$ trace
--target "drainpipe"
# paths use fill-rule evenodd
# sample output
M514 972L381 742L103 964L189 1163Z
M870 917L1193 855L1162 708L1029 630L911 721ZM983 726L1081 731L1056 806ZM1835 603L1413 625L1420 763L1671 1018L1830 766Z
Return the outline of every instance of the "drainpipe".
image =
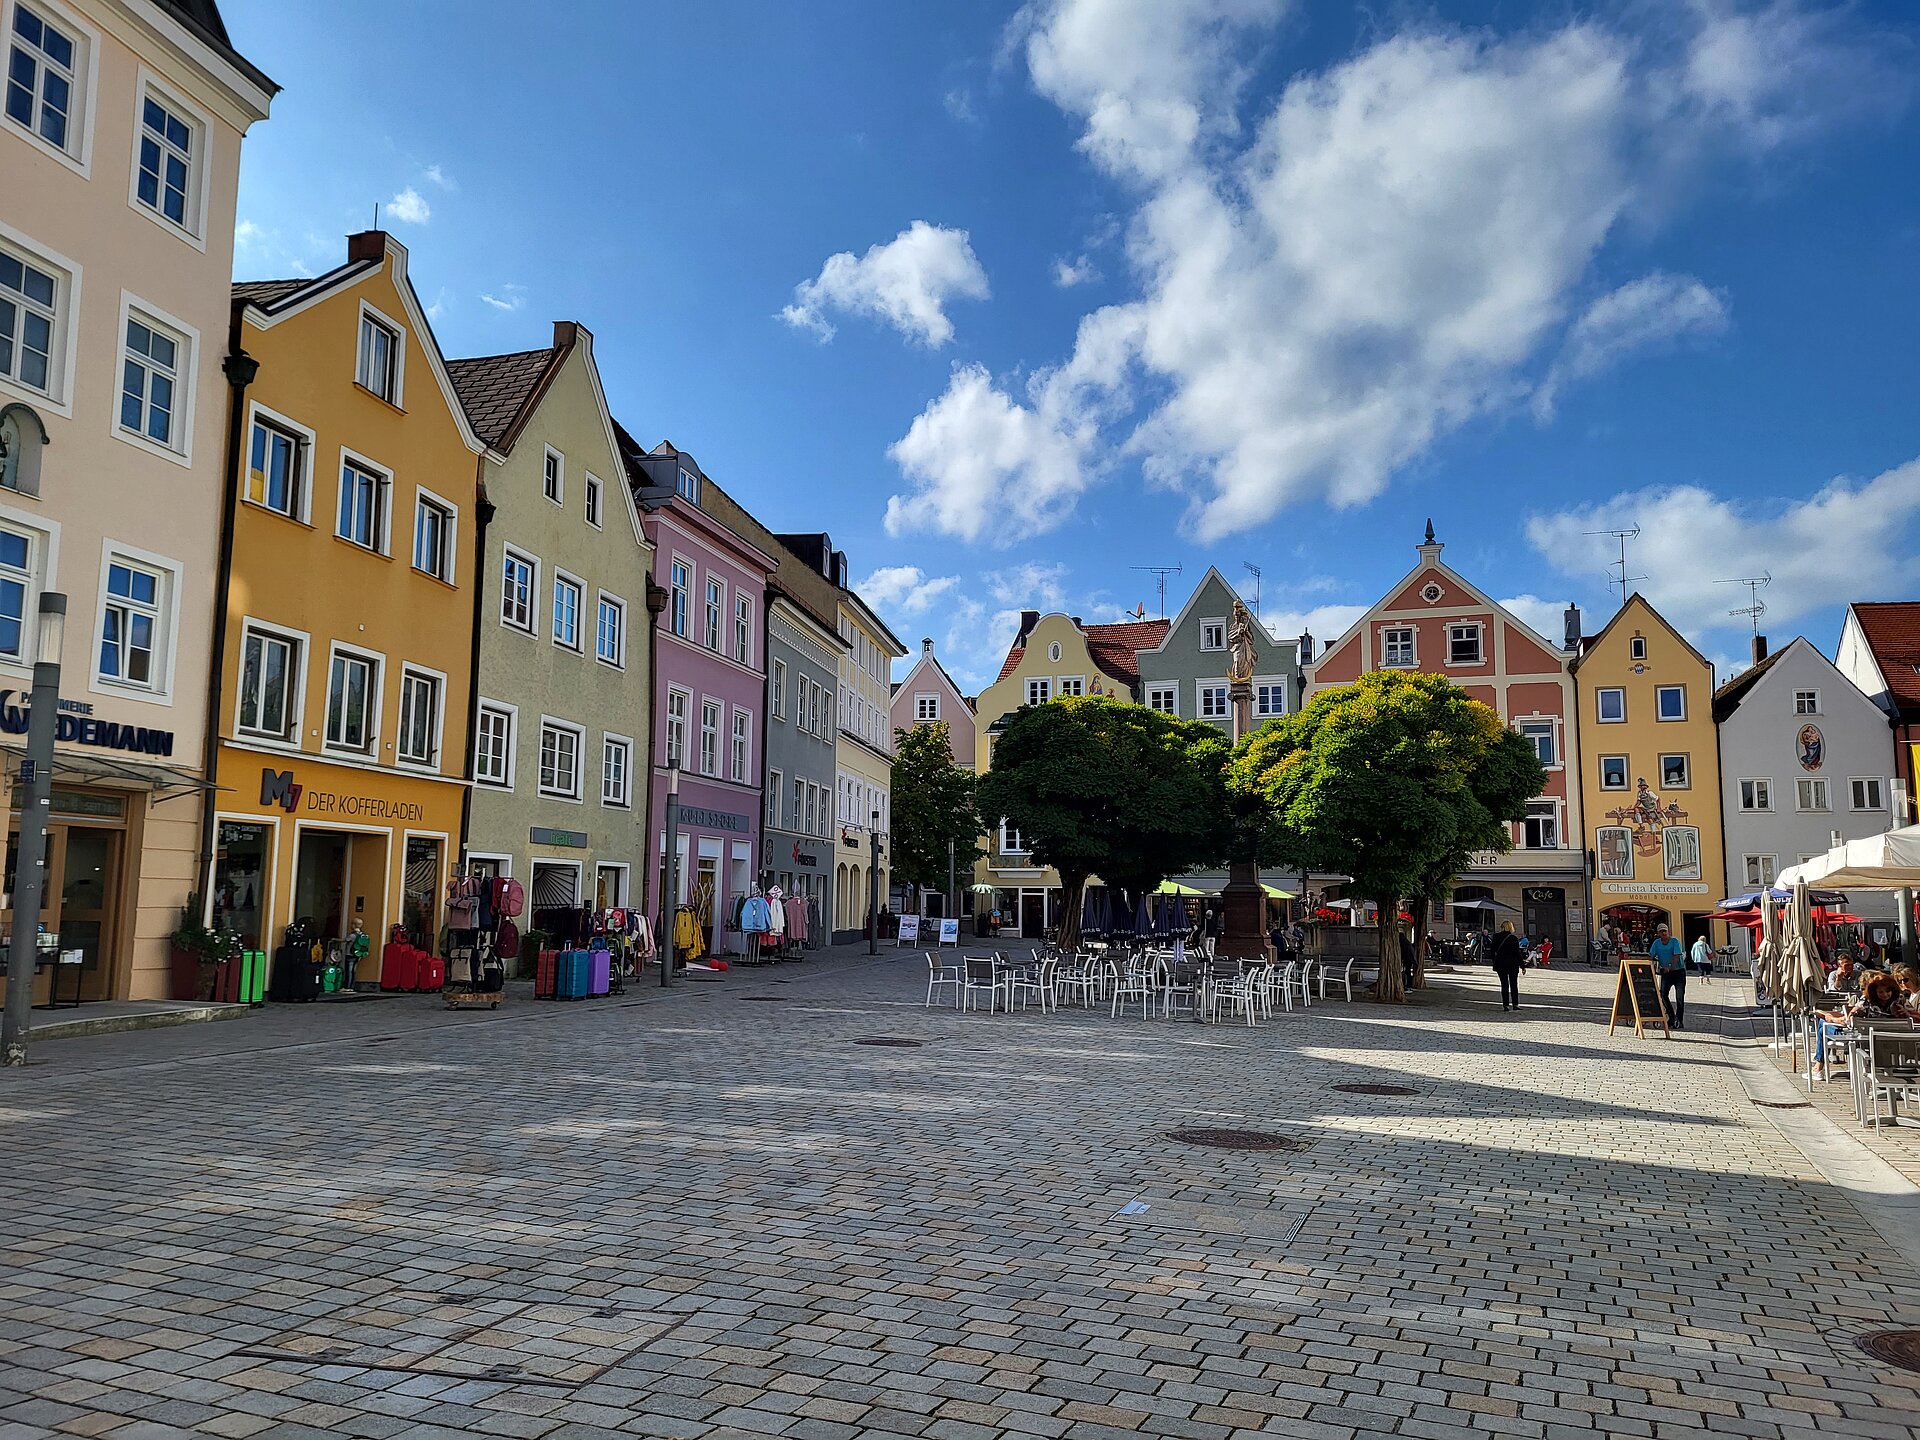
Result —
M482 619L486 590L486 536L497 509L488 497L485 481L486 456L476 458L475 540L472 573L473 596L465 750L462 769L463 780L460 827L458 840L459 864L464 871L469 846L478 712L480 701Z
M243 303L236 302L231 309L228 352L221 366L230 388L219 547L214 584L214 607L202 759L204 788L201 808L200 843L196 874L200 891L203 925L211 924L217 795L215 780L222 723L225 657L232 567L238 504L238 483L243 442L246 392L258 373L259 362L245 351L240 342Z

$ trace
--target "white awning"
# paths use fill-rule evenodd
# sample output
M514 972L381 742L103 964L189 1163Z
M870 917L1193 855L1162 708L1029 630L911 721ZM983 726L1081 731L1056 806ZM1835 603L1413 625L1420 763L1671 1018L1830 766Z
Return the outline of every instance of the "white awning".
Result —
M1920 888L1920 826L1910 826L1886 833L1851 841L1780 873L1775 884L1788 889L1798 882L1841 890Z

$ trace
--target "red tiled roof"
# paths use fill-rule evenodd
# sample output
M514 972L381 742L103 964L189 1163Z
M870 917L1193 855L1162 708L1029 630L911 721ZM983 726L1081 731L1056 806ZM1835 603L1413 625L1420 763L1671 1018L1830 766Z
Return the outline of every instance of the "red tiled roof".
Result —
M1852 608L1897 707L1903 712L1920 711L1920 673L1915 667L1920 664L1920 602L1855 602Z
M1081 626L1093 662L1106 674L1131 686L1139 680L1137 657L1140 651L1161 644L1172 626L1168 619L1151 620ZM1010 649L997 678L1005 678L1019 663L1024 654L1024 643L1018 643Z

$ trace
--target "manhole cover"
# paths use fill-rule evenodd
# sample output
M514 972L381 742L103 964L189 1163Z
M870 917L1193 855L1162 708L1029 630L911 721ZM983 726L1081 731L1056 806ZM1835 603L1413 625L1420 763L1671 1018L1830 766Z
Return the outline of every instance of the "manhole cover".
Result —
M1920 1373L1920 1330L1890 1330L1873 1333L1859 1338L1855 1342L1862 1351L1879 1361L1912 1372Z
M903 1048L920 1048L924 1042L908 1038L898 1037L879 1036L858 1038L852 1042L862 1046Z
M1334 1090L1347 1093L1364 1095L1404 1097L1418 1095L1418 1091L1411 1087L1390 1084L1370 1083L1348 1083L1331 1086Z
M1311 1142L1271 1132L1231 1129L1189 1128L1166 1132L1166 1138L1185 1144L1213 1148L1247 1151L1300 1151L1306 1149Z

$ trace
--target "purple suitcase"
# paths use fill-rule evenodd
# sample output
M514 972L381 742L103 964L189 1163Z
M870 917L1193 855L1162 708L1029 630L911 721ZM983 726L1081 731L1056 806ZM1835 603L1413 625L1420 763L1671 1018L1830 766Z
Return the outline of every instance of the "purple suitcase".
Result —
M611 952L605 948L595 948L590 951L590 971L587 995L594 997L605 996L610 993L611 967Z

